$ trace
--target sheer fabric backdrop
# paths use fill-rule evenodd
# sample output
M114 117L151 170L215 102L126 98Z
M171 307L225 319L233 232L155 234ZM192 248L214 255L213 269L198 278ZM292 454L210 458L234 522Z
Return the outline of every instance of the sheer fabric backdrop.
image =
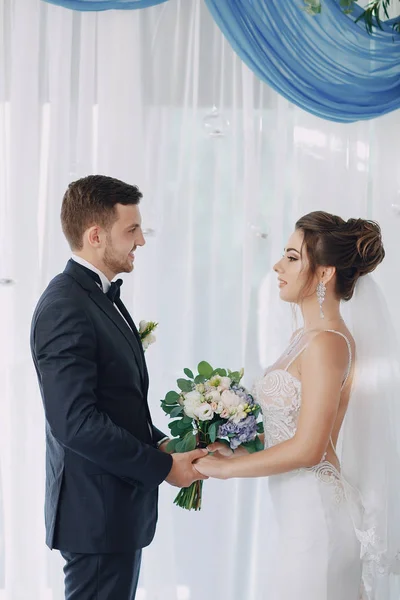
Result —
M200 360L234 369L245 366L247 386L284 345L293 325L289 307L279 304L272 264L278 259L296 218L313 209L378 219L383 228L388 258L377 273L393 312L395 327L400 331L397 246L400 229L399 114L394 113L375 121L343 125L320 120L294 107L258 81L230 49L201 0L174 0L146 10L96 13L76 13L34 0L0 0L0 280L0 367L1 387L0 420L1 493L0 600L62 600L62 562L45 548L43 523L44 459L43 413L29 350L29 327L33 307L50 278L62 269L70 254L58 223L62 195L70 181L93 172L111 175L139 185L145 196L141 206L145 228L150 229L147 246L138 250L135 274L124 279L123 296L135 319L159 320L158 342L147 353L151 378L150 401L156 424L168 428L158 403L186 366L195 367ZM265 481L206 482L203 509L200 513L186 513L171 504L177 491L165 485L161 487L159 527L155 541L145 553L138 600L219 600L266 600L268 583L263 539L273 534L268 525L268 496Z

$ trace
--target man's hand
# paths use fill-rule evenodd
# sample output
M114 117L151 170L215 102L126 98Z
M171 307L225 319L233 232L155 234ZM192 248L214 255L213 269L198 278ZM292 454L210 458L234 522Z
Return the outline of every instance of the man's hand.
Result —
M199 473L193 464L193 462L207 455L208 451L205 449L197 449L192 451L183 453L175 453L171 455L173 459L173 464L169 474L166 479L169 484L181 488L185 488L190 486L195 481L203 479L208 479L208 477Z

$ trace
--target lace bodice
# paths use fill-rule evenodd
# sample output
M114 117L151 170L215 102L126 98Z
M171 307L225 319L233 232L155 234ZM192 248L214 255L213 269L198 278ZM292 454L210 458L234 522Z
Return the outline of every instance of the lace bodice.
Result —
M265 447L268 448L293 437L296 431L301 403L301 382L290 374L287 370L281 369L273 369L266 373L265 376L255 383L254 390L254 394L257 401L261 407L263 415L265 439Z
M274 365L268 369L262 378L255 382L253 393L262 410L264 423L265 441L264 446L268 448L293 437L296 431L301 405L301 382L287 370L307 347L311 340L319 332L311 332L311 335L300 331L295 337L287 349ZM325 330L340 335L346 340L349 351L349 365L343 385L345 384L351 368L351 347L347 338L339 332L331 330Z

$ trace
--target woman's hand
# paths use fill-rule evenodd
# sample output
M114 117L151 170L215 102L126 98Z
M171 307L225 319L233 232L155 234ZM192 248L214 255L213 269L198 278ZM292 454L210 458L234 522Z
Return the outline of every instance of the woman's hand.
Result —
M199 471L203 476L215 478L220 479L228 479L228 466L230 462L229 458L218 456L217 454L213 456L209 455L194 462L195 469Z

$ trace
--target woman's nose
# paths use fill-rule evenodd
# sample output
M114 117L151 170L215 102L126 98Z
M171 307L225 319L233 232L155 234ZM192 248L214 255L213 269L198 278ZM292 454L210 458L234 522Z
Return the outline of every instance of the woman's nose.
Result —
M282 268L282 259L281 259L273 266L273 270L278 273L282 273L283 269Z

